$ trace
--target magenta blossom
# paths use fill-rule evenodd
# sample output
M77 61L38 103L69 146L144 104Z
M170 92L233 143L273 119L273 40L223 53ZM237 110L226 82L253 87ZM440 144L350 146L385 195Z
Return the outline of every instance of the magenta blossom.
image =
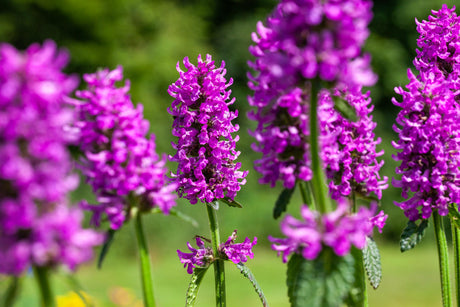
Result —
M47 266L52 267L63 264L73 270L78 265L90 259L93 255L92 248L102 242L102 236L94 231L82 229L83 213L77 208L68 208L68 194L78 186L78 176L71 172L73 165L68 148L78 135L71 129L75 116L74 111L64 101L78 85L77 77L65 75L62 71L69 59L68 53L57 49L55 42L47 41L43 45L33 44L23 54L8 44L0 44L0 217L0 273L19 275L31 266Z
M84 76L88 89L77 92L77 96L83 100L73 100L79 115L79 120L76 125L80 133L78 145L84 156L80 159L80 168L97 196L98 204L94 205L83 204L83 208L93 211L93 223L98 226L103 214L107 215L112 229L119 229L129 216L133 202L138 203L138 210L147 211L154 207L161 209L166 215L175 204L176 195L172 193L176 188L174 184L168 185L166 176L165 157L160 158L156 152L155 136L146 137L149 127L148 121L143 118L143 108L141 104L134 106L128 93L130 85L128 80L123 87L117 87L115 83L123 79L122 67L118 66L113 72L106 69Z
M225 76L224 61L220 69L216 67L209 54L204 61L199 55L197 66L191 64L187 56L183 61L186 71L182 71L178 62L177 69L180 75L179 79L169 87L168 92L174 99L172 106L167 110L174 118L172 133L179 139L173 146L177 151L171 160L178 163L177 171L173 174L173 181L177 184L179 196L187 199L194 205L198 200L209 203L225 197L233 199L240 188L246 181L247 171L239 171L241 164L235 162L240 153L234 149L239 137L231 135L239 129L238 125L234 125L230 122L238 116L237 111L230 111L229 106L234 103L234 98L229 101L231 91L226 89L233 83L232 79L227 83Z
M339 257L348 254L352 245L362 250L366 245L366 237L371 236L375 225L380 229L384 225L386 218L381 211L376 217L374 217L376 206L370 209L364 207L360 207L357 213L350 213L350 207L347 200L341 199L339 203L338 207L335 211L321 215L315 211L311 211L307 206L303 206L301 210L302 221L287 215L281 223L281 231L287 238L278 238L268 237L273 243L272 248L282 255L283 263L287 261L289 255L293 253L299 253L306 259L311 260L315 259L325 246L330 247Z
M249 238L246 237L245 241L242 243L234 243L237 237L237 231L235 230L225 243L222 243L219 248L221 252L225 254L233 263L237 264L241 262L247 262L247 257L253 258L254 255L252 251L252 247L257 244L257 239L255 236L252 243Z
M252 243L249 238L245 238L244 243L235 243L237 230L235 230L226 242L220 244L218 251L219 254L216 258L211 248L206 246L202 238L197 236L196 239L196 244L198 249L192 247L188 241L187 245L191 253L187 253L177 250L178 255L181 262L186 267L189 274L192 274L195 267L205 268L209 266L212 262L218 258L231 261L236 264L247 262L248 257L252 259L254 255L251 248L257 243L257 239L255 236Z

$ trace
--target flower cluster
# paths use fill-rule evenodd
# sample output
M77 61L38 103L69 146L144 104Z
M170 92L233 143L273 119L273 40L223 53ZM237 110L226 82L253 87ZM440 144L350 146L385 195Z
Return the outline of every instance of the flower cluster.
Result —
M402 176L399 180L394 180L393 185L402 189L402 196L407 200L395 204L404 210L405 215L412 221L429 218L434 210L441 215L447 215L449 203L458 203L460 199L460 138L459 134L460 124L460 108L458 103L460 52L460 40L457 35L460 28L459 17L454 13L455 7L451 11L445 4L440 11L434 12L428 21L417 22L417 29L421 35L418 41L419 48L414 64L420 74L416 75L409 70L408 74L409 82L405 90L400 87L395 88L395 92L403 97L401 103L393 98L393 103L401 108L396 120L397 124L393 128L399 135L399 140L392 145L399 151L393 158L401 163L396 172Z
M382 155L384 151L376 152L376 146L381 142L380 138L375 139L374 129L376 125L370 114L374 106L369 106L371 102L370 93L353 92L335 90L332 96L328 91L323 91L320 96L320 106L333 105L331 99L343 99L356 114L358 120L354 121L346 118L330 106L327 114L320 114L321 137L322 147L322 159L326 168L327 177L331 180L329 186L331 197L336 200L353 193L364 196L369 196L372 192L380 199L382 195L382 190L388 188L386 176L380 181L379 170L385 161L378 162L377 158Z
M20 274L31 265L40 266L50 266L64 264L73 269L79 264L90 259L92 255L92 248L102 242L102 236L90 230L81 229L83 214L76 208L68 208L67 194L78 186L78 176L71 173L72 165L71 158L67 147L77 136L71 128L74 118L74 111L63 101L76 87L79 81L73 76L68 76L61 72L68 61L68 54L63 51L58 51L54 42L46 41L43 45L33 44L23 54L8 44L0 44L0 162L0 231L0 273L13 274Z
M191 253L187 253L177 250L178 255L181 263L184 264L184 268L187 267L187 273L192 275L194 267L206 267L212 262L214 258L212 250L210 247L206 247L202 238L197 236L196 238L196 244L198 249L193 248L189 242L186 243Z
M187 253L177 250L178 255L181 262L186 267L189 274L192 274L194 267L208 267L216 258L220 258L231 261L236 264L247 262L248 257L253 258L252 247L257 243L257 239L255 236L252 243L249 238L246 237L243 243L235 243L237 231L235 230L226 242L220 244L218 250L219 256L215 257L211 248L206 246L202 238L197 236L196 239L196 244L198 249L193 248L189 242L186 243L191 253Z
M439 72L448 81L448 85L451 90L460 90L460 84L459 78L460 72L460 37L458 34L460 31L460 18L455 12L455 6L450 10L445 3L439 11L432 11L433 15L421 22L416 21L417 25L417 31L421 34L416 43L420 49L416 49L417 55L414 61L415 68L420 72L435 71Z
M369 66L370 56L361 56L361 48L368 35L367 25L372 17L370 1L363 0L329 1L310 0L302 1L282 0L268 19L265 27L260 21L257 25L257 32L252 35L255 45L250 47L250 52L257 58L248 65L257 72L254 76L249 74L249 87L254 91L254 95L248 98L250 106L256 108L248 113L249 118L257 122L257 128L251 133L256 140L253 149L264 156L255 162L255 169L262 174L261 183L273 185L280 179L286 188L293 188L296 179L308 181L312 176L310 166L308 117L311 85L308 80L319 79L329 82L339 88L348 88L353 91L359 91L361 87L375 84L376 78Z
M101 220L102 214L106 214L112 229L119 229L129 216L131 207L137 205L139 210L147 211L154 207L159 207L166 215L175 204L175 195L171 192L176 189L176 185L167 185L167 170L165 166L165 157L160 158L156 152L155 135L145 138L149 128L149 122L143 118L143 107L139 103L135 109L128 93L130 85L128 80L124 86L118 88L115 83L123 79L122 67L118 66L113 72L106 69L83 76L89 88L76 94L81 100L73 100L79 115L79 119L76 125L80 133L78 144L83 154L80 165L83 173L95 192L99 204L95 205L83 204L84 208L93 211L93 223L98 226Z
M172 144L177 151L171 160L178 163L177 171L173 175L173 179L178 185L179 196L188 199L193 205L199 200L203 202L209 202L226 197L233 199L244 183L248 171L239 171L241 164L234 162L240 153L234 149L239 137L233 138L231 134L239 130L239 126L230 122L237 117L237 111L230 111L228 106L234 103L234 98L228 101L231 91L226 89L232 84L232 79L227 83L225 77L224 61L220 68L216 67L209 54L204 61L199 55L197 66L191 64L188 58L184 58L183 62L187 71L182 71L178 62L177 69L180 75L179 79L169 86L168 93L175 99L168 111L174 118L172 134L178 138L177 144Z
M399 135L399 140L392 145L399 151L393 158L401 163L395 171L402 176L400 180L393 180L393 185L402 189L402 196L408 200L397 204L411 221L430 218L433 210L437 210L440 215L447 215L449 203L458 203L460 199L460 134L460 108L456 100L455 94L446 86L442 79L437 78L435 74L422 73L418 76L413 75L409 70L408 75L410 82L406 87L408 91L404 91L401 87L395 89L396 93L402 95L402 102L393 99L393 103L402 108L396 120L399 127L395 125L394 129Z
M252 243L249 238L246 237L244 243L234 243L237 237L237 231L235 230L225 243L222 243L219 248L221 252L222 252L227 256L229 260L236 264L243 262L247 262L247 257L253 258L252 247L257 244L257 239L255 236Z
M281 231L287 238L278 238L268 237L273 243L272 248L282 255L283 263L287 261L289 255L293 253L300 253L305 259L314 260L325 246L332 248L337 255L342 256L346 255L350 250L352 244L361 249L366 246L366 237L371 235L375 225L380 232L385 223L387 216L381 212L374 218L375 210L375 206L370 209L361 206L357 213L349 214L350 207L347 201L342 199L339 203L338 207L335 211L322 215L315 211L311 211L306 205L302 207L301 212L302 220L298 220L291 216L287 216L281 223Z

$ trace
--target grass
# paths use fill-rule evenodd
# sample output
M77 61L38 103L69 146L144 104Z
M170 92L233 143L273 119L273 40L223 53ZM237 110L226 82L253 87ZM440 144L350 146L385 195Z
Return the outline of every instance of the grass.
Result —
M438 270L435 246L427 242L408 252L401 254L397 245L380 244L383 270L383 280L378 290L369 289L369 305L377 307L382 306L403 306L407 307L440 306L441 302ZM137 259L115 254L115 248L106 260L102 269L98 271L93 264L81 267L77 274L79 282L91 297L95 298L97 306L109 307L116 306L142 306ZM184 306L184 299L190 276L186 272L179 263L175 250L161 255L154 255L153 260L155 293L158 307L167 307ZM246 264L252 270L265 293L270 306L275 307L289 306L286 294L285 277L286 266L281 261L273 252L260 247L255 249L255 258ZM243 277L232 263L226 262L226 269L228 306L261 306L259 299L249 282ZM211 269L207 274L200 289L196 305L198 307L214 307L214 298L213 273ZM23 279L23 290L16 306L37 306L37 297L35 281L30 275ZM65 274L61 273L53 277L56 295L64 295L73 289L68 282Z

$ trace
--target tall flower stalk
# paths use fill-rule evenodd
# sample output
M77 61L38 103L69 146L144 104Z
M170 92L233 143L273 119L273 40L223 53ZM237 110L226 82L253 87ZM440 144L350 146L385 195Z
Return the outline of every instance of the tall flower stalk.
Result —
M396 120L397 124L394 128L400 139L392 144L399 151L394 158L402 163L395 171L401 175L400 179L393 181L393 185L402 189L402 195L406 200L395 204L401 208L412 224L426 225L428 219L432 216L437 242L440 270L443 306L452 306L452 298L449 273L448 249L443 221L443 216L449 216L451 222L458 218L458 204L460 200L459 180L460 176L460 137L459 133L460 111L458 95L459 86L458 79L459 68L460 40L457 34L460 29L460 20L455 11L455 7L451 9L445 5L438 11L432 11L432 16L421 22L416 21L419 34L417 55L413 62L418 74L408 70L409 82L405 90L399 87L394 91L402 97L401 102L393 98L393 103L401 108ZM455 264L459 264L459 247L456 240L457 226L455 222L450 224L453 229ZM456 278L456 286L457 300L460 296L458 278Z
M130 86L129 81L125 82L124 86L117 87L116 82L123 80L122 67L120 66L113 70L104 69L92 74L83 75L87 85L87 89L77 92L76 96L82 100L71 100L75 105L79 115L79 119L75 126L79 132L78 146L82 153L79 165L88 182L95 192L98 203L94 204L83 203L82 207L93 212L92 222L95 226L99 226L103 217L107 219L113 232L118 229L132 218L138 243L144 299L145 306L156 306L153 292L152 271L147 242L144 233L142 221L142 214L150 212L154 208L158 208L167 215L175 203L176 195L171 193L177 188L174 184L167 184L167 170L165 166L166 156L160 158L156 152L155 136L146 137L149 127L148 121L143 118L143 109L141 103L135 108L128 93Z
M380 141L374 139L373 130L375 126L369 114L371 110L369 94L362 95L362 87L375 84L376 78L369 67L370 57L362 54L361 49L369 33L367 26L371 18L371 1L352 0L334 1L295 1L281 0L264 25L260 21L252 37L255 44L249 50L256 59L248 65L256 72L249 75L249 87L255 92L248 100L253 109L248 114L249 118L257 122L257 128L251 133L257 141L252 148L263 156L255 162L255 168L262 176L259 183L274 185L281 180L285 189L276 204L285 201L298 182L304 203L309 206L301 208L306 224L288 216L282 223L281 229L288 239L271 239L274 243L273 248L284 255L283 261L287 261L287 255L293 254L288 265L288 286L292 306L312 304L308 299L302 300L294 293L297 286L291 279L298 280L294 275L311 265L295 256L302 255L304 259L322 264L327 277L332 266L329 249L333 249L336 255L343 257L339 262L348 267L346 256L350 251L351 242L359 237L358 249L366 248L375 221L379 220L379 228L383 227L386 218L382 212L375 216L377 208L353 207L350 201L356 194L368 198L381 197L381 191L387 187L386 178L380 179L378 172L383 163L377 161L376 145ZM340 304L347 295L346 291L331 296L329 304ZM356 121L346 117L339 109L338 102L344 102L345 108L356 116ZM359 230L360 234L352 234L352 223L361 223L367 230ZM336 227L343 229L343 236L326 234ZM355 275L355 280L364 278L362 270ZM359 291L365 294L365 285L361 283ZM335 236L341 238L337 243L332 239L327 239ZM279 216L279 208L275 207L275 217ZM351 231L348 235L340 225ZM356 257L355 261L362 261L362 257ZM332 199L338 202L336 207Z
M211 244L212 248L209 253L202 249L197 259L193 254L193 261L191 265L196 264L203 268L213 262L215 275L216 306L226 306L226 298L224 260L228 260L220 241L220 234L217 217L218 199L228 203L232 203L240 186L244 184L247 171L240 171L241 163L235 161L240 153L234 148L239 137L233 137L232 133L237 132L239 127L230 122L238 116L237 111L232 111L228 108L236 99L230 99L231 91L227 88L233 83L232 79L228 81L224 78L226 72L223 61L221 67L217 67L209 54L204 60L199 55L197 66L193 65L186 56L183 61L186 71L181 70L179 62L176 66L180 76L177 81L170 85L168 93L175 99L168 111L174 118L172 133L179 139L173 145L176 152L170 160L178 163L177 171L172 174L172 180L176 183L179 196L188 199L191 204L196 204L199 200L206 205L211 234ZM188 264L191 259L187 254L178 251L181 262ZM237 255L243 251L239 249L234 249Z
M69 206L68 195L78 184L78 176L72 172L72 162L68 148L77 138L71 127L75 119L75 113L65 101L66 97L74 90L78 83L77 77L65 75L62 71L69 59L67 52L58 49L53 41L46 41L43 45L33 44L24 53L7 44L0 44L0 145L0 234L0 273L19 276L32 267L42 295L42 306L54 306L54 298L49 279L50 272L59 265L64 265L73 271L80 264L92 258L92 248L102 242L103 236L93 231L82 228L83 213L77 208Z

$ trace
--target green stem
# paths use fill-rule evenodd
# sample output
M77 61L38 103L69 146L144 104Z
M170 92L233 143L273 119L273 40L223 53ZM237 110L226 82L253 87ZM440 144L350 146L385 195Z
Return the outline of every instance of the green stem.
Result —
M145 307L155 307L155 302L154 297L152 275L152 268L149 255L148 246L144 233L142 222L142 217L140 212L137 212L134 220L134 224L138 245L140 261L141 277L143 293L144 303Z
M216 210L212 208L208 203L206 206L208 215L210 228L211 232L212 245L213 253L216 258L213 264L214 266L215 283L216 305L218 307L226 307L226 300L225 277L224 260L219 259L219 247L220 241L219 228L217 218L217 214Z
M46 267L39 267L33 266L34 275L36 278L40 292L41 296L41 306L44 307L54 307L55 305L54 297L52 293L52 290L50 285L48 268Z
M360 306L367 307L368 307L368 293L367 289L365 271L364 267L363 250L357 249L353 255L355 259L356 263L357 272L356 273L356 286L361 290L362 296L362 305ZM353 212L356 213L358 208L357 207L356 197L355 193L352 193L352 200Z
M460 243L460 232L458 228L454 225L451 222L452 233L452 237L454 252L455 277L455 290L457 302L457 306L460 307L460 279L459 281L460 275Z
M452 306L452 298L450 281L449 270L448 249L445 231L442 218L437 212L433 213L434 228L436 239L437 247L439 262L440 275L443 306L445 307L449 306L450 307Z
M312 180L314 196L318 210L322 213L330 212L332 209L328 194L325 176L320 158L319 138L318 119L317 111L318 109L318 96L320 85L318 80L314 80L311 85L310 121L310 146L312 165L313 176Z
M303 203L307 205L308 205L311 210L315 210L316 207L312 191L310 184L310 182L304 182L300 180L299 179L298 184L301 194Z

